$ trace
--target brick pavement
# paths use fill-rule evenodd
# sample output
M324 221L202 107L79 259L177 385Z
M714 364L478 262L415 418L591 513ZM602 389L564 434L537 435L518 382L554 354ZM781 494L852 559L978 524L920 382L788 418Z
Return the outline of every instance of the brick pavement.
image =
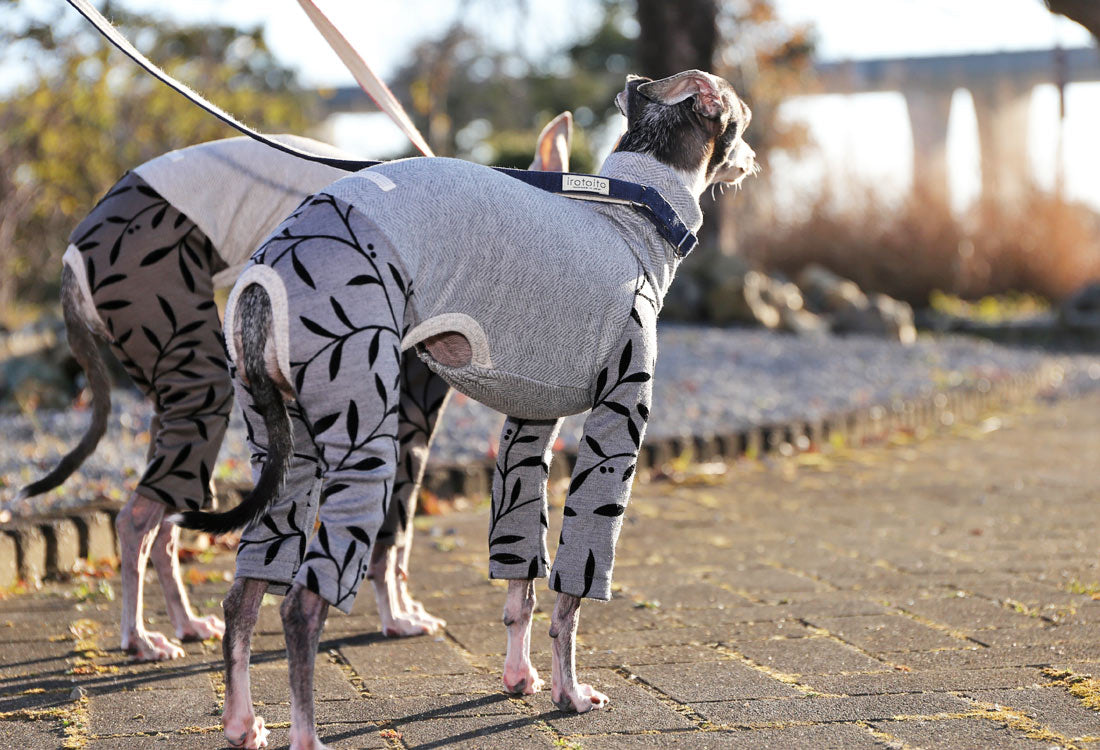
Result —
M351 616L331 615L317 666L318 722L331 748L666 748L1100 748L1100 683L1085 676L1100 670L1100 560L1096 548L1100 523L1095 501L1100 483L1100 395L1046 405L1033 405L932 436L898 435L886 445L737 463L718 476L693 468L638 486L621 540L615 599L583 607L578 658L581 674L613 697L608 711L577 717L555 711L546 694L515 700L498 691L505 632L499 621L504 587L486 580L484 512L472 511L421 520L413 566L414 591L449 624L445 635L400 641L381 639L369 592ZM133 665L117 649L117 605L94 580L47 585L42 591L0 599L0 746L25 748L80 747L99 749L221 747L218 712L223 689L218 644L187 644L187 658L170 664ZM277 605L262 608L253 667L254 694L278 748L287 742L288 692ZM208 612L227 587L221 575L231 560L226 554L194 567L193 597ZM547 616L552 599L542 588L534 642L534 663L549 677ZM166 622L155 582L147 595L153 619Z

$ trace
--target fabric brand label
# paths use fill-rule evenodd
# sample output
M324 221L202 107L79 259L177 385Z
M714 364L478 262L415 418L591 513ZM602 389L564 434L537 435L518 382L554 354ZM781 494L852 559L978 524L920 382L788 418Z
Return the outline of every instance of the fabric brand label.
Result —
M604 195L609 195L609 179L588 175L563 174L562 191L584 192L597 193Z

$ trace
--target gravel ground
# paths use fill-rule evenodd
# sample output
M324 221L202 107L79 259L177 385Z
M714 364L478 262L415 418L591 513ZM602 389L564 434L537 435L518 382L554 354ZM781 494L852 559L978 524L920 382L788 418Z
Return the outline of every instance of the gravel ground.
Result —
M872 337L805 339L757 330L665 325L659 331L660 356L658 362L650 434L662 436L723 433L754 425L800 418L810 418L929 393L937 389L999 379L1054 363L1063 369L1066 387L1078 391L1100 386L1100 355L1055 356L1035 349L1010 348L975 338L922 336L911 348ZM149 406L135 392L120 390L114 393L111 427L97 452L63 488L35 501L35 509L72 507L103 499L118 500L136 481L148 444ZM6 501L20 485L40 475L77 439L88 421L87 411L40 411L32 416L0 416L0 489L0 501ZM432 462L453 463L482 460L492 455L502 416L458 394L446 411L433 451ZM237 481L249 476L242 418L235 412L216 476ZM576 446L584 423L582 415L567 419L558 447Z

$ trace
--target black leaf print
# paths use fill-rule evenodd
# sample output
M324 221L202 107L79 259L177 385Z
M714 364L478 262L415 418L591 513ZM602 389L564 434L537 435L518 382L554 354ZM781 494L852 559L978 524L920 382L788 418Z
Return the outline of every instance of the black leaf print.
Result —
M155 333L149 328L145 326L142 326L142 330L149 342L158 350L162 349L161 343Z
M540 512L540 523L543 528L548 528L548 518L544 512Z
M386 462L382 459L377 457L368 457L350 467L354 470L367 471L383 466Z
M625 507L614 503L603 505L593 510L594 514L607 517L617 517L623 515L625 511Z
M341 339L333 348L330 355L328 370L330 381L334 380L336 376L339 372L345 340Z
M632 464L623 472L622 479L624 483L628 481L633 475L636 468L636 464Z
M602 405L614 412L623 416L629 417L630 413L629 409L621 404L609 401L604 401Z
M325 560L330 558L326 557L326 554L323 552L315 550L310 550L306 555L303 562L307 562L312 560L319 559Z
M503 564L516 564L525 562L523 557L512 553L505 553L496 553L490 556L490 560L496 562Z
M151 224L152 228L157 228L163 219L168 209L168 205L167 203L152 217Z
M632 341L628 340L621 354L619 363L618 374L619 379L621 380L629 368L632 356Z
M544 464L540 456L529 456L520 461L515 464L515 468L519 468L533 466L540 466Z
M357 545L355 541L351 541L347 548L341 570L347 569L351 562L357 549Z
M641 437L638 429L632 419L628 419L627 422L628 431L632 441L636 448L640 447Z
M586 563L584 577L585 585L581 595L582 598L587 595L591 588L594 579L595 567L595 560L593 551L591 549Z
M184 280L185 284L190 292L194 293L196 289L193 275L187 267L182 254L178 254L179 262L179 267Z
M644 372L636 372L622 379L621 383L635 383L648 382L652 377L650 373Z
M313 569L307 569L307 588L311 591L319 595L321 593L317 577Z
M315 283L305 267L298 259L295 251L291 250L291 256L292 268L301 280L305 283L312 289L316 289Z
M86 248L83 245L88 239L104 225L100 222L94 225L76 241L78 249L83 251L99 245L98 241Z
M151 265L159 261L165 257L174 249L174 245L170 245L164 247L158 248L147 254L142 260L139 265L143 267Z
M86 274L89 286L94 290L99 289L95 282L95 265L93 259L89 258L86 264Z
M561 586L560 573L555 573L554 578L553 590L560 592L561 590Z
M189 443L184 445L175 458L169 468L170 471L176 469L184 463L190 455L191 449L191 444Z
M109 264L112 265L116 262L121 248L122 241L125 236L125 233L121 233L116 239L112 247L109 257Z
M351 322L342 306L335 298L330 296L330 303L336 315L343 324L350 329L354 329L355 327Z
M123 274L112 274L103 279L99 284L93 286L93 291L98 291L105 287L119 282L124 280L128 277Z
M639 326L643 326L639 313L638 314L637 309L632 307L630 315Z
M592 437L588 435L585 435L585 440L590 449L598 456L601 458L607 458L607 454L603 450L599 443Z
M268 548L265 554L264 563L265 566L271 565L274 561L283 543L288 537L283 536L270 543Z
M134 187L142 194L155 199L162 200L161 196L154 190L146 185L136 184Z
M174 221L173 225L173 229L178 229L187 219L186 215L180 213Z
M159 295L157 295L158 302L165 316L174 330L177 328L177 319L172 309L167 301ZM200 325L201 325L201 321L197 321Z
M340 416L340 412L338 412L322 417L313 423L312 429L314 436L324 432L333 426Z
M295 376L295 384L296 390L300 393L303 388L306 371L306 368L302 367L303 368L299 368Z
M370 538L366 531L359 527L355 526L349 526L348 530L351 536L368 546L371 544Z
M515 438L512 442L513 444L517 444L533 442L538 439L538 435L525 435Z
M525 538L518 535L502 535L490 541L489 545L494 546L504 544L510 544L521 541Z
M168 406L174 404L184 399L189 395L187 391L176 391L166 396L161 399L161 405Z
M96 304L97 309L102 310L115 310L124 308L130 306L131 302L127 300L120 300L111 300Z
M358 407L355 401L351 400L347 409L346 422L346 430L351 442L355 443L358 437L359 419Z
M392 264L388 264L390 272L396 284L403 294L406 294L406 287L405 282L397 268Z
M370 275L356 275L346 283L349 285L360 285L377 284L381 285L383 283L377 278Z
M340 338L337 334L329 331L325 328L311 319L304 316L299 316L300 322L311 332L321 336L333 339Z
M106 221L109 223L118 224L127 224L130 220L117 215L107 217Z
M569 487L568 494L573 494L581 487L589 475L595 467L592 467L579 472L575 475L572 480Z
M85 252L96 247L98 247L99 243L98 241L88 241L78 245L78 250ZM102 225L96 225L96 229L97 228Z
M518 501L521 491L522 484L522 480L517 478L513 486L510 497L510 505L514 505Z
M572 508L566 505L563 510L563 515L566 517L572 517L577 515L576 511Z
M649 408L643 403L638 403L636 407L637 411L644 421L648 421L649 415Z
M527 579L533 579L537 577L538 569L538 558L536 557L531 559L528 570Z
M322 502L329 497L338 493L348 488L349 485L342 483L335 483L326 486L321 493L321 500Z
M330 548L328 535L326 526L322 523L319 528L317 534L317 539L325 553L327 555L331 558L332 554Z
M387 392L381 377L376 372L375 379L376 390L384 406L387 402Z
M381 330L377 330L374 334L368 348L368 366L373 367L378 354Z
M602 393L607 381L608 375L608 369L604 367L598 375L596 383L596 390L597 398Z
M191 333L200 329L205 325L205 321L201 320L196 320L181 327L176 333L180 335Z

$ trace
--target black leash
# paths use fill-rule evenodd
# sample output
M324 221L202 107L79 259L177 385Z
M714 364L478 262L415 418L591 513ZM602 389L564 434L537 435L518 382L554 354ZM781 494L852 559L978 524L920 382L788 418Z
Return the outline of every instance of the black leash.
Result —
M494 169L540 189L572 198L620 203L637 208L651 221L663 238L672 244L681 258L687 255L697 246L697 237L682 221L672 206L652 187L608 177L574 173L538 172L498 167ZM353 173L383 163L378 161L340 159L311 153L279 142L251 128L162 70L139 51L87 0L66 0L108 40L150 74L220 120L261 143L285 153Z

